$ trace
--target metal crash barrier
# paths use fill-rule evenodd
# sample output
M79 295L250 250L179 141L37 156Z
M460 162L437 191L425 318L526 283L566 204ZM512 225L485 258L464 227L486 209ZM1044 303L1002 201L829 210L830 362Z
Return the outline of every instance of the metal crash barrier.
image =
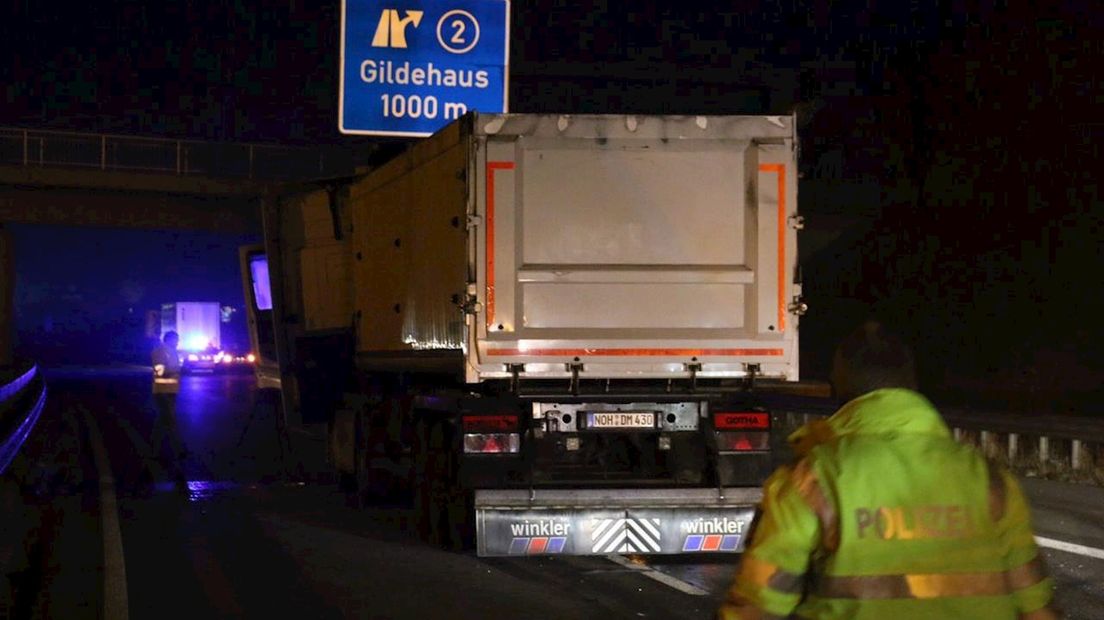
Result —
M1104 485L1104 419L1088 415L1028 414L997 410L986 410L957 407L937 407L958 442L977 447L991 459L1006 466L1015 473L1027 477L1038 477ZM788 396L773 403L775 428L787 434L814 419L831 415L836 406L829 399Z
M0 375L0 380L7 381L0 386L0 475L5 472L34 428L46 403L47 391L45 382L37 365L32 364L29 368L25 367L16 369L6 376Z

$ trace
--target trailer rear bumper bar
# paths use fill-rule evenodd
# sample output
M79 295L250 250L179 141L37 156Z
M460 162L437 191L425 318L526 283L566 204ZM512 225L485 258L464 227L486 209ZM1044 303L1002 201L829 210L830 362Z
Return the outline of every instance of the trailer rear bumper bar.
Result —
M601 555L613 553L658 554L705 553L735 553L743 550L761 492L758 488L709 489L669 489L578 489L478 490L475 495L478 552L480 556L507 556L552 554L575 555Z

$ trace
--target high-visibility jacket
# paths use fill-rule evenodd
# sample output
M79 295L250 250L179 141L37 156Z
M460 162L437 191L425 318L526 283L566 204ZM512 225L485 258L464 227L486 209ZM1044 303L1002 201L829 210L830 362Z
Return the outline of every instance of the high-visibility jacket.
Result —
M162 344L154 349L151 355L153 367L153 382L152 393L157 394L175 394L179 392L180 386L180 376L181 364L177 352Z
M829 419L799 430L793 437L804 456L793 466L781 468L765 483L763 503L751 540L719 615L720 619L783 618L792 615L809 618L872 618L898 620L933 618L1007 619L1047 613L1053 593L1052 581L1046 577L1032 533L1027 505L1016 479L970 447L957 444L939 414L922 395L906 389L882 389L850 401Z

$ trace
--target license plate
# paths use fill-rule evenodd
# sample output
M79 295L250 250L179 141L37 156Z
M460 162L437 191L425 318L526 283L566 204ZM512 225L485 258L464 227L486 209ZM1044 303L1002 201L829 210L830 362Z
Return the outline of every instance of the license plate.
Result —
M587 427L593 429L653 429L655 425L655 414L650 412L645 413L633 412L589 412L587 416Z

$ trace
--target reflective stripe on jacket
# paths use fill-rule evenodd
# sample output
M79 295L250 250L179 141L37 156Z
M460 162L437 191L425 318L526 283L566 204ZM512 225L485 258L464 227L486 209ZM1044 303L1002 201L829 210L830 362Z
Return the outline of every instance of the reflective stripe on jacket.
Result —
M1048 606L1054 590L1045 574L1031 530L1028 507L1016 479L1001 468L990 465L976 450L956 443L937 412L924 397L908 389L877 390L848 403L829 419L801 429L791 437L802 459L793 466L779 469L765 484L762 514L720 614L722 618L783 618L791 614L811 618L962 618L993 619L1017 618Z
M178 393L180 388L179 381L181 364L177 353L163 345L154 349L151 356L153 367L153 380L152 393L157 394L173 394Z

